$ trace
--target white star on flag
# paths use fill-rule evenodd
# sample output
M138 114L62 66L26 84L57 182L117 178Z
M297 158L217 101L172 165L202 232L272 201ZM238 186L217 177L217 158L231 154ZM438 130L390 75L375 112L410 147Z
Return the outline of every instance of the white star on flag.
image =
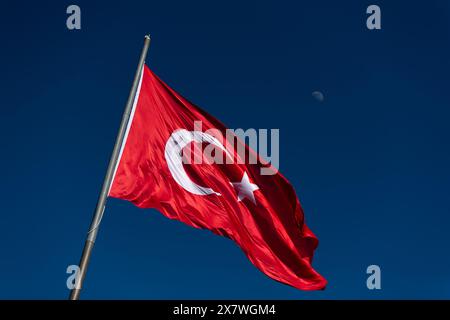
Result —
M245 197L246 198L250 199L256 205L256 201L254 195L254 191L258 190L260 188L255 184L251 183L246 172L245 171L241 181L242 182L230 182L236 190L238 193L238 201L242 201Z

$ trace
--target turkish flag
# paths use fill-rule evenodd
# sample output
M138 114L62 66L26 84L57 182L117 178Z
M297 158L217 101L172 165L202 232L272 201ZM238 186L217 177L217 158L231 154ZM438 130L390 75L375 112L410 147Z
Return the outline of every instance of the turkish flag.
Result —
M120 154L109 196L130 201L140 208L155 208L169 218L179 220L193 227L208 229L216 234L228 237L236 242L255 266L269 277L302 290L316 290L325 288L326 280L312 268L311 264L314 251L319 241L304 222L304 214L293 188L284 177L235 136L226 136L226 126L178 94L156 76L148 67L144 66L129 122L125 139ZM219 154L223 155L224 162L213 161ZM208 155L205 150L211 145L216 149ZM248 163L252 156L256 156L256 163ZM238 150L246 150L245 156L239 154ZM197 127L201 120L201 130Z

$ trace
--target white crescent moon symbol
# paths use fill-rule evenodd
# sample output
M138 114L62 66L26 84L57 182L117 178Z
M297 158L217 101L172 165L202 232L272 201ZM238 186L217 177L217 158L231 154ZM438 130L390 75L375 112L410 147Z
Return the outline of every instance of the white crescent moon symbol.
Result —
M220 196L220 193L215 192L213 189L198 185L189 178L183 166L182 153L183 148L192 142L197 142L201 143L204 142L212 144L218 147L231 157L231 156L222 144L214 137L206 133L199 131L188 131L184 129L179 129L181 130L174 131L166 143L165 150L165 158L169 169L175 181L183 188L191 193L198 195L204 195L215 194Z

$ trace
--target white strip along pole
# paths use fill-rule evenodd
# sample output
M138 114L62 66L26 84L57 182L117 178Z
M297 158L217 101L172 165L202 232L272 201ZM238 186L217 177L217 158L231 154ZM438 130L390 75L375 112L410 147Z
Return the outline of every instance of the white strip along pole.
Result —
M144 43L130 93L127 101L114 147L109 163L97 204L89 230L79 265L79 272L75 282L75 288L71 290L69 300L78 300L89 262L91 254L93 248L105 207L107 198L118 162L121 149L123 144L134 103L137 98L136 94L139 86L142 72L150 43L150 36L146 35L144 38Z

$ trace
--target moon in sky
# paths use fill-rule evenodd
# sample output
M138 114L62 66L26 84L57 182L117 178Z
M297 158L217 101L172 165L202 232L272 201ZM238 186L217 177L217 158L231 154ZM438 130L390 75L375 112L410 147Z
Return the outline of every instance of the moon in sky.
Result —
M317 101L322 102L324 101L324 96L322 92L318 91L314 91L313 93L312 91L312 95Z
M165 150L165 158L169 169L175 181L182 187L189 192L198 195L207 195L212 194L221 195L212 189L198 185L191 180L187 174L183 166L182 153L183 148L192 142L197 142L201 143L204 142L212 144L224 151L229 156L230 156L228 152L222 144L214 137L206 133L199 131L190 131L183 129L175 130L166 143Z

